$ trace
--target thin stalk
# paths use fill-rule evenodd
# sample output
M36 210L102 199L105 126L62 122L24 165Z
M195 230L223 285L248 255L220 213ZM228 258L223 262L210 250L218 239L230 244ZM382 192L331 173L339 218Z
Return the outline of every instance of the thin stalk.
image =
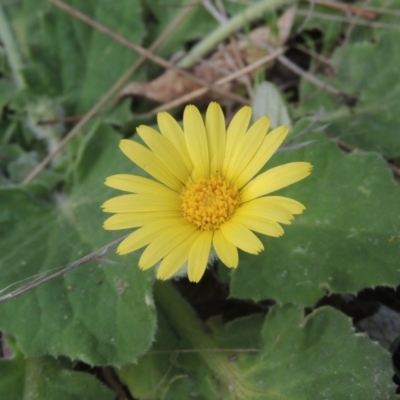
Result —
M211 334L206 333L199 319L190 305L186 302L169 282L164 282L156 281L154 285L154 295L157 305L165 315L170 323L182 339L190 345L194 349L198 350L197 356L206 364L220 384L221 390L227 390L230 394L230 398L244 399L248 398L250 387L244 385L241 378L242 374L237 365L228 360L228 355L220 352L212 352L211 349L218 349L218 344Z

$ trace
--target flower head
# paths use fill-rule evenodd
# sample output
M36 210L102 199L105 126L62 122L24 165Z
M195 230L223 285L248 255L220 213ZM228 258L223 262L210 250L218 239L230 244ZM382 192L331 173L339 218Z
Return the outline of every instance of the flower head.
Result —
M158 124L161 133L147 126L139 126L136 130L147 147L131 140L122 140L119 147L126 156L155 179L123 174L110 176L106 180L105 185L130 193L105 201L103 211L116 214L105 220L104 229L114 230L138 228L120 243L116 253L123 255L147 246L140 257L139 268L147 269L159 263L157 274L158 279L167 279L175 275L182 267L187 266L188 279L197 283L204 274L210 255L215 252L219 259L229 268L236 268L239 262L238 249L255 255L263 249L263 244L253 232L276 237L282 236L284 232L280 224L290 224L294 214L299 214L306 208L294 199L269 194L304 178L310 174L312 167L308 162L294 162L275 167L256 176L282 143L287 135L289 128L281 126L268 133L269 119L264 116L249 127L251 107L243 107L234 117L226 130L222 108L216 103L211 103L206 111L205 123L197 108L191 104L184 109L183 130L172 116L165 112L158 113Z

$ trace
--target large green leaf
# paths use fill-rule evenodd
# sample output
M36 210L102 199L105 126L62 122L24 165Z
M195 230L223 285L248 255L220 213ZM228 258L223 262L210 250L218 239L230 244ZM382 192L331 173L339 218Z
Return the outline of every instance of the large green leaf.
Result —
M137 254L122 258L110 255L97 262L84 266L17 298L0 305L0 328L14 336L25 355L34 356L45 354L66 355L72 359L79 359L91 364L108 364L121 365L133 361L147 350L153 339L155 327L155 316L151 290L152 272L144 273L137 268ZM101 126L94 134L84 153L68 192L55 194L52 203L37 197L33 188L10 187L2 188L0 196L0 239L2 243L0 250L0 288L31 278L39 273L61 267L108 243L114 238L122 236L124 232L113 233L104 231L101 225L106 216L100 210L100 204L114 193L103 185L104 178L112 172L125 172L132 166L119 151L116 138L108 127Z
M300 310L289 306L275 309L267 317L262 333L264 344L260 360L262 367L257 371L252 371L251 376L270 396L265 398L300 399L342 399L350 397L354 399L394 399L394 385L391 381L392 371L390 354L362 334L355 334L349 319L331 308L319 309L305 319ZM274 397L277 392L280 397Z
M207 322L208 334L216 341L216 348L206 349L196 347L196 340L190 346L186 340L180 345L175 335L171 337L171 328L161 323L158 335L162 342L154 345L150 354L140 359L138 364L125 367L121 372L121 376L130 389L132 394L140 398L155 399L197 398L201 399L222 398L232 400L266 400L270 399L301 400L318 399L341 400L350 396L354 400L377 399L394 399L394 385L391 380L393 373L389 354L375 343L370 341L365 335L355 334L349 319L331 308L319 309L306 318L297 306L275 307L266 318L261 314L236 320L225 325L217 318ZM208 360L216 354L222 355L217 370L211 371L207 366ZM231 374L232 379L227 386L221 376Z
M380 152L388 157L396 157L400 155L400 135L399 131L400 119L399 111L400 105L400 82L398 78L398 70L396 66L400 64L400 55L397 49L400 38L400 32L387 32L379 36L376 43L364 42L349 44L335 52L332 58L332 63L336 74L329 82L344 93L353 96L357 99L356 104L345 105L344 99L317 88L307 81L303 80L301 87L301 105L298 110L298 114L314 113L323 107L325 113L323 120L330 123L327 129L327 134L334 137L339 137L351 144L364 150L372 150Z
M321 135L316 143L301 150L281 153L274 156L270 165L299 160L312 162L314 168L310 177L277 193L300 200L307 208L303 214L296 217L293 224L285 227L285 234L280 238L262 238L266 250L258 255L241 254L239 266L231 275L231 296L258 300L270 298L282 303L290 302L311 305L327 291L355 293L365 287L381 285L397 286L400 281L399 270L397 266L400 242L400 188L382 158L377 154L344 154Z

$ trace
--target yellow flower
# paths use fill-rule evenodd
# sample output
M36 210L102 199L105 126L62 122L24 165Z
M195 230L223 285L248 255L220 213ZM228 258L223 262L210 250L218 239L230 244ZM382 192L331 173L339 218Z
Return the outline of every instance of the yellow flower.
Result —
M119 147L126 156L156 180L134 175L121 174L108 177L105 182L107 186L130 193L105 201L103 211L116 214L105 220L104 228L110 230L138 228L120 243L116 253L123 255L147 246L140 258L139 267L146 270L158 263L157 278L167 279L175 275L183 267L187 267L188 280L198 282L203 275L210 257L215 252L219 259L229 268L236 268L239 262L238 248L254 255L263 250L263 244L252 231L277 238L285 233L280 224L290 224L294 214L300 214L306 207L291 198L267 195L304 178L310 174L312 167L308 162L293 162L276 167L255 176L283 142L288 132L288 127L280 126L267 134L270 121L264 116L248 128L251 116L251 107L243 107L234 117L226 130L222 108L216 103L211 103L206 111L205 124L199 111L193 104L185 108L183 119L183 130L170 114L164 112L158 113L158 124L161 134L148 126L138 126L137 132L148 148L132 140L122 140Z

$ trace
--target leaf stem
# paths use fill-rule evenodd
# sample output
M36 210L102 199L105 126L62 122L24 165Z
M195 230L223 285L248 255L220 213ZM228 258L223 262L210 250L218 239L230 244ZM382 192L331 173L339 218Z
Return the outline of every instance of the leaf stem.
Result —
M0 3L0 38L4 45L9 62L16 85L18 89L22 90L26 88L26 83L24 77L22 73L23 65L20 55L9 24L6 16Z
M186 302L169 282L164 282L156 281L154 285L154 295L157 305L166 316L171 324L182 339L189 344L192 348L197 349L198 355L201 359L210 369L220 384L223 391L229 392L233 398L248 398L248 388L245 388L241 381L241 374L236 364L229 361L227 354L216 352L211 352L212 349L218 349L219 346L211 334L206 333L199 319L190 305Z
M252 20L262 12L276 8L284 4L288 4L293 3L293 0L263 0L247 8L242 12L236 15L225 23L222 24L209 35L192 48L190 52L178 63L178 66L182 68L189 68L195 64L199 59L213 49L222 41L234 32L240 28L246 23Z

